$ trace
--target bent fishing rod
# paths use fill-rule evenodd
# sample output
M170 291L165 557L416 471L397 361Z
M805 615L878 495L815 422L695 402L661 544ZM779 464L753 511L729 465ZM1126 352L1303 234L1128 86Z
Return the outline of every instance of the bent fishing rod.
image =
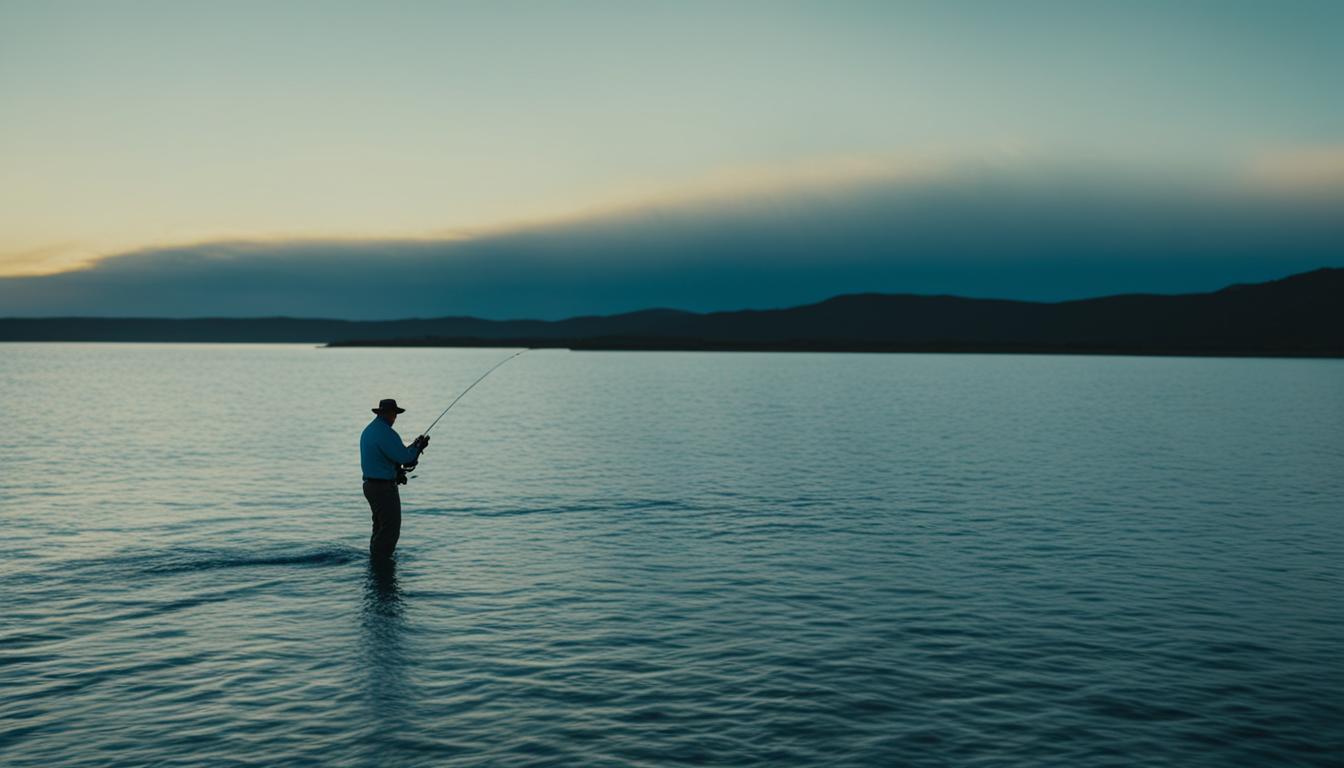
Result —
M462 391L421 434L426 437L434 426L473 388L500 367L531 350L527 348L516 352L493 366ZM404 475L404 471L399 474L399 481ZM426 449L422 446L421 453Z

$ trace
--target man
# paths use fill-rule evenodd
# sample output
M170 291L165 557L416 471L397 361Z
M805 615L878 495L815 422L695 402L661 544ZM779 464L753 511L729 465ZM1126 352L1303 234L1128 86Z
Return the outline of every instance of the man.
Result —
M370 506L372 514L372 532L370 540L370 553L373 558L383 560L389 558L394 551L399 537L401 517L401 507L397 484L405 482L403 466L413 466L429 442L427 434L417 437L409 447L403 445L401 438L392 427L398 414L406 412L392 399L383 399L377 408L371 410L377 415L363 431L360 441L361 464L363 475L363 492Z

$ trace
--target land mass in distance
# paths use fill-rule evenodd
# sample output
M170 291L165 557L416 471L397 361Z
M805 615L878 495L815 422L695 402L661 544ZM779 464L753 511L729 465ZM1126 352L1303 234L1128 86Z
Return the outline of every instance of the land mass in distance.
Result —
M1209 293L1169 295L1132 294L1059 302L1040 302L903 294L851 294L793 308L699 313L667 309L556 320L490 320L468 317L366 321L277 317L255 318L0 318L0 341L287 342L326 343L332 347L375 346L517 346L604 350L668 350L944 352L1344 357L1344 268L1324 268L1263 283L1234 285Z

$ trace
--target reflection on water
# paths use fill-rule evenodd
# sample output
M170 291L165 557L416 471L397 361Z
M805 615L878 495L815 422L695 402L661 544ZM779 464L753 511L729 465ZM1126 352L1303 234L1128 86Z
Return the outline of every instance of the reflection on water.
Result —
M363 602L360 618L361 628L361 650L359 663L362 667L363 700L368 710L363 725L367 732L364 745L370 758L375 758L407 729L408 709L417 705L410 697L411 689L406 674L407 666L404 639L406 617L395 558L370 558L365 576Z
M402 598L397 576L397 563L395 558L371 558L368 563L363 612L366 629L371 625L383 627L399 623L402 616Z

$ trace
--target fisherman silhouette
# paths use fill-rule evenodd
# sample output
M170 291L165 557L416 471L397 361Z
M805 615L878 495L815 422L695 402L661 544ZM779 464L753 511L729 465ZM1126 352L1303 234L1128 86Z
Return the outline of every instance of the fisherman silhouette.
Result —
M370 506L372 518L372 530L370 540L370 556L376 560L389 558L395 550L399 538L401 521L401 504L397 485L406 483L405 468L414 466L430 440L427 434L416 438L409 447L404 445L398 433L392 428L398 414L406 412L392 399L382 399L377 408L370 409L377 415L363 430L360 440L360 450L363 479L363 493Z

